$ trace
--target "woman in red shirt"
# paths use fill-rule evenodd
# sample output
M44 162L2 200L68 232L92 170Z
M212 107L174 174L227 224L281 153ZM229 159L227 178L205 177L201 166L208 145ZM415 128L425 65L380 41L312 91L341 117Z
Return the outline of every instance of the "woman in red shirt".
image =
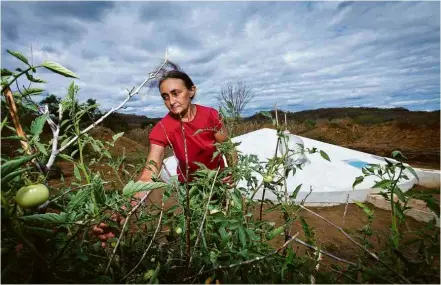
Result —
M152 130L149 137L150 141L150 150L147 161L154 161L157 166L150 170L146 168L138 179L142 181L151 181L151 177L152 171L158 174L162 166L164 155L164 151L167 146L171 146L179 163L177 171L179 182L192 181L192 174L199 168L195 162L202 163L210 169L215 169L218 167L224 168L223 158L220 155L213 159L213 155L216 150L214 144L217 142L225 142L228 138L227 132L223 125L218 113L215 109L195 104L192 101L196 94L196 88L188 75L183 72L177 70L173 70L166 73L159 81L159 87L160 93L169 112ZM188 176L187 173L187 160L188 162Z
M177 173L179 181L183 183L192 181L192 174L199 168L195 162L202 163L209 169L224 168L224 161L220 155L213 159L213 155L216 150L214 144L217 142L225 142L228 138L228 133L222 122L217 111L212 108L191 103L196 94L196 87L188 75L182 71L172 70L164 74L159 81L159 90L164 103L170 112L156 124L152 130L149 137L150 141L150 149L147 160L147 166L143 171L138 179L147 182L151 181L153 172L158 175L163 163L165 148L171 146L178 161ZM229 164L236 162L238 154L234 153L227 160ZM224 181L231 184L231 178L227 177ZM134 197L142 197L144 193L139 193Z
M171 70L163 74L159 81L159 90L169 113L155 125L150 134L150 148L146 166L137 180L151 183L153 174L158 175L162 167L166 146L172 147L178 162L177 172L179 181L183 183L192 181L192 174L199 168L195 162L203 163L208 169L225 168L224 161L220 155L213 159L213 155L216 150L214 143L228 141L228 134L217 111L212 108L191 103L196 94L196 87L186 73L178 70ZM114 235L108 225L101 223L92 229L93 233L102 241L102 246L105 246L105 241ZM227 158L228 165L234 165L237 161L237 154L234 150ZM148 193L139 191L133 196L139 200ZM222 181L231 186L233 182L231 176L227 176ZM137 205L134 200L132 206Z

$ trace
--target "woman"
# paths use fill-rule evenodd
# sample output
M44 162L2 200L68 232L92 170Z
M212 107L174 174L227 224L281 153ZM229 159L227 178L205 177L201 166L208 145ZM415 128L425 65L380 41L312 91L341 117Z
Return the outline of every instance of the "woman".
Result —
M146 166L137 180L151 183L153 175L159 175L163 162L166 146L171 146L178 161L177 173L180 183L191 182L193 173L199 168L195 162L204 164L208 169L225 168L223 158L219 155L213 159L216 148L214 144L218 142L224 142L228 140L228 133L219 116L218 112L212 108L191 103L196 94L196 87L186 73L178 70L172 70L164 73L160 78L158 85L161 96L169 113L155 125L150 134L150 148ZM101 224L93 228L93 232L103 241L114 235L107 229L107 225ZM238 159L235 151L226 157L228 165L234 165ZM138 191L133 197L140 199L147 193ZM231 186L233 182L230 175L222 180ZM132 207L137 203L132 201Z
M228 133L222 122L217 111L212 108L191 103L196 94L196 87L188 75L181 71L175 69L164 74L159 81L159 88L160 94L169 112L161 121L156 124L152 130L149 137L150 141L150 150L147 159L147 164L140 176L138 180L150 183L153 173L158 175L162 167L166 147L171 146L178 161L177 173L179 181L183 183L192 181L192 174L199 168L195 162L201 163L210 169L225 168L223 158L219 155L213 159L216 148L214 145L217 142L224 142L228 140ZM229 165L235 164L237 160L237 155L235 152L227 157L227 161ZM224 179L225 183L231 184L231 176ZM135 197L141 198L144 193L136 193Z

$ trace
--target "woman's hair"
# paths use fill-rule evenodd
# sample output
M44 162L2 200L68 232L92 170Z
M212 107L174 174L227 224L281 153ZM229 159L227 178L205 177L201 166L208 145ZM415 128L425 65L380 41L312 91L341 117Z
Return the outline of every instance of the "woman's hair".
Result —
M164 80L171 78L180 79L185 82L184 83L186 88L190 89L194 86L193 82L189 76L176 64L170 61L167 61L163 66L162 64L161 68L157 69L155 78L154 78L146 85L150 88L149 89L153 88L157 88L161 87L162 82L166 81ZM192 101L196 94L191 98Z
M187 89L191 89L194 85L190 77L185 73L181 71L177 70L172 70L167 72L159 79L158 88L160 88L161 84L167 79L171 78L175 79L179 79L183 80Z
M171 78L175 79L179 79L183 80L184 83L187 88L190 89L194 86L194 84L190 77L184 72L182 70L178 65L170 61L167 61L156 73L156 77L148 84L149 88L154 88L152 87L160 88L161 84L167 79ZM195 95L191 98L192 99L193 99Z

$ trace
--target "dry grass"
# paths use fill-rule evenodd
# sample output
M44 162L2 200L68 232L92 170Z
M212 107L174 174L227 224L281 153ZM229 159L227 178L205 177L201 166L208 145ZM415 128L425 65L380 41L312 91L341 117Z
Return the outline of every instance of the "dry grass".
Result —
M134 128L136 129L129 130L124 136L146 147L148 147L149 143L149 135L151 131L151 128L147 128L143 129L139 128Z

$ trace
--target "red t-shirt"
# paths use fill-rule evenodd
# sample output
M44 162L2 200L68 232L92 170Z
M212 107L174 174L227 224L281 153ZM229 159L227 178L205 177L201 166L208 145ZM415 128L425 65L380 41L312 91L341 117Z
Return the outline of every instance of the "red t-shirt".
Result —
M182 122L187 146L187 151L189 166L189 177L188 181L192 180L191 174L195 172L199 167L193 162L198 162L203 164L210 169L215 169L218 167L224 168L224 162L221 155L217 155L213 160L213 155L216 150L214 143L216 143L214 134L221 130L223 124L216 109L195 104L196 108L196 114L194 119L190 122ZM180 121L168 114L156 124L150 133L149 138L151 143L165 147L171 144L179 163L177 168L178 178L180 182L185 182L186 164L184 141ZM195 134L198 130L204 130L199 132Z

